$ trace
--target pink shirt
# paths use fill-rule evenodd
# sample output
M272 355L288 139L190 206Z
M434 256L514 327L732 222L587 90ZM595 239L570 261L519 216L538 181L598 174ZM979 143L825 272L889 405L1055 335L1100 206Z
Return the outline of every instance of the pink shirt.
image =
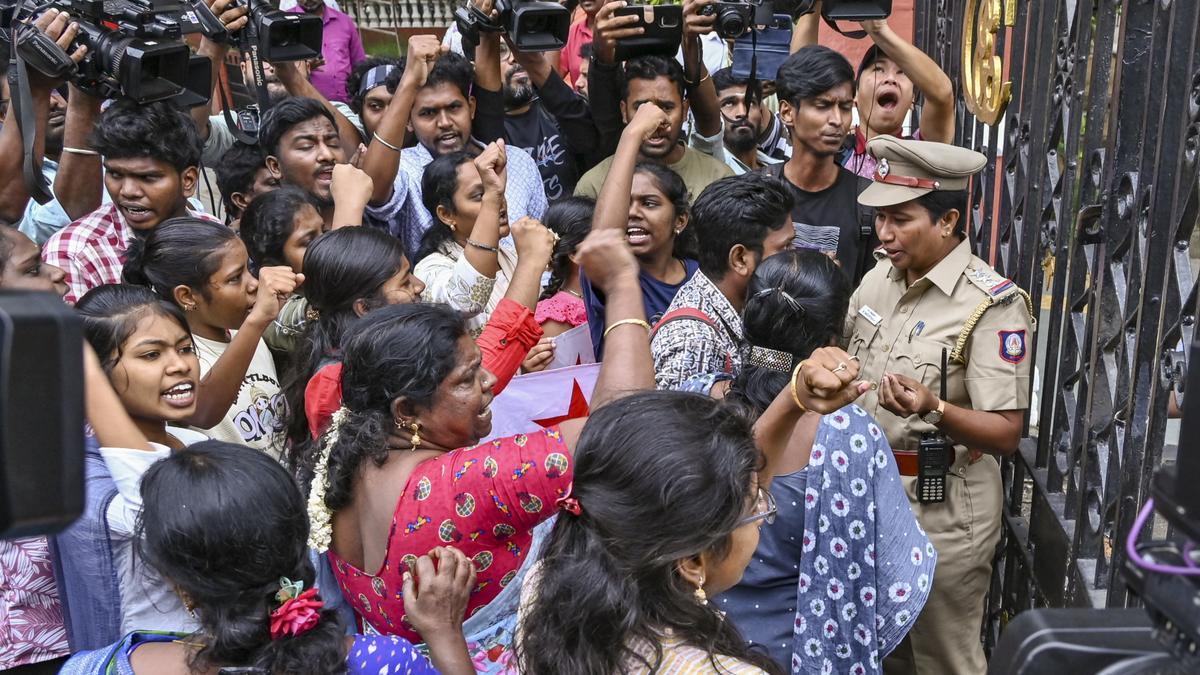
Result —
M843 162L843 167L863 178L872 179L879 162L867 152L867 140L861 127L855 127L853 131L855 138L854 153L847 153ZM919 128L914 134L902 138L911 140L922 140Z
M366 59L366 55L357 26L347 14L328 6L323 6L323 25L322 54L325 61L324 66L310 72L310 81L318 91L330 101L350 102L346 86L348 77L354 65ZM302 7L298 6L288 11L299 13L305 12Z
M582 19L571 25L565 45L560 54L560 63L559 68L565 82L573 88L580 73L580 65L583 60L579 54L581 48L593 41L593 34L592 29L588 27L586 14Z

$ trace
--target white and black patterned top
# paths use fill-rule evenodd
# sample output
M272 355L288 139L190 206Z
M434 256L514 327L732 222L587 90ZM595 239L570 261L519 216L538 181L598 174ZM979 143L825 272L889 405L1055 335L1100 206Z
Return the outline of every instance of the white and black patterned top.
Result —
M720 290L701 271L680 288L663 317L683 308L692 308L706 315L710 321L684 318L663 323L653 336L651 348L654 361L656 385L660 389L678 389L690 377L711 372L726 372L733 374L739 372L748 347L745 342L741 317Z

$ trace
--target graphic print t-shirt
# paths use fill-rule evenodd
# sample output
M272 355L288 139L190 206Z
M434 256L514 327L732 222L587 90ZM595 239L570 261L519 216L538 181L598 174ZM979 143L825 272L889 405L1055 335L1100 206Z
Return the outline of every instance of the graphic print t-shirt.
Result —
M198 429L213 439L242 444L265 451L277 459L281 457L284 425L286 421L286 405L273 359L266 343L260 339L250 365L241 383L235 403L217 425L209 429ZM201 367L201 379L205 376L228 347L229 343L210 340L197 336L193 337ZM230 331L232 337L237 331Z
M791 190L795 201L792 218L796 234L795 246L834 254L855 287L866 272L875 265L870 253L880 245L873 226L874 213L872 209L860 206L857 201L858 194L871 183L840 166L837 180L833 185L821 191L811 192L802 189L791 183L784 173L784 163L769 166L766 172L784 180ZM864 237L861 225L869 228L869 236Z
M547 200L553 202L572 195L579 177L575 158L568 148L553 118L545 111L540 102L535 102L528 111L519 115L506 115L505 128L509 143L526 151L534 160L540 173Z

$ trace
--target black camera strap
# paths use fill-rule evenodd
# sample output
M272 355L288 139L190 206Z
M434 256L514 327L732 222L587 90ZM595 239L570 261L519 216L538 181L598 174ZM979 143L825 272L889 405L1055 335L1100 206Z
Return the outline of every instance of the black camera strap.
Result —
M822 11L822 17L826 24L836 32L848 38L855 39L861 39L867 37L867 33L864 29L851 30L847 31L842 29L838 24L836 20L832 19Z
M757 78L757 44L758 28L752 25L751 32L751 57L749 77L748 77L744 99L744 107L748 117L750 106L757 104L762 99L760 83Z
M270 108L270 102L262 62L259 52L259 36L254 17L250 19L237 37L236 45L244 58L249 58L254 79L253 85L260 111L265 112ZM251 135L244 132L232 115L233 105L223 85L219 89L223 115L228 127L237 141L250 145L258 144L257 134Z
M24 179L29 190L30 196L40 204L45 204L53 199L48 183L42 171L42 162L34 154L37 125L27 65L16 47L18 26L14 25L12 31L12 46L9 67L9 77L10 85L15 85L16 95L11 97L11 104L14 108L16 122L21 133L24 156L22 164Z
M226 87L219 83L218 89L222 108L222 115L226 122L228 128L234 137L236 141L249 145L257 145L257 137L249 135L242 130L238 122L232 114L233 104L226 92Z

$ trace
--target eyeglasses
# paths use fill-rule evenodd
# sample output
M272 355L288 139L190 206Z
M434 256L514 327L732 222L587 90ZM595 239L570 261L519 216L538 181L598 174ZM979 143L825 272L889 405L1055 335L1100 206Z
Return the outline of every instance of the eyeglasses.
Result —
M774 523L777 513L777 505L774 497L769 490L759 487L755 513L745 517L738 522L738 527L762 521L769 525Z

